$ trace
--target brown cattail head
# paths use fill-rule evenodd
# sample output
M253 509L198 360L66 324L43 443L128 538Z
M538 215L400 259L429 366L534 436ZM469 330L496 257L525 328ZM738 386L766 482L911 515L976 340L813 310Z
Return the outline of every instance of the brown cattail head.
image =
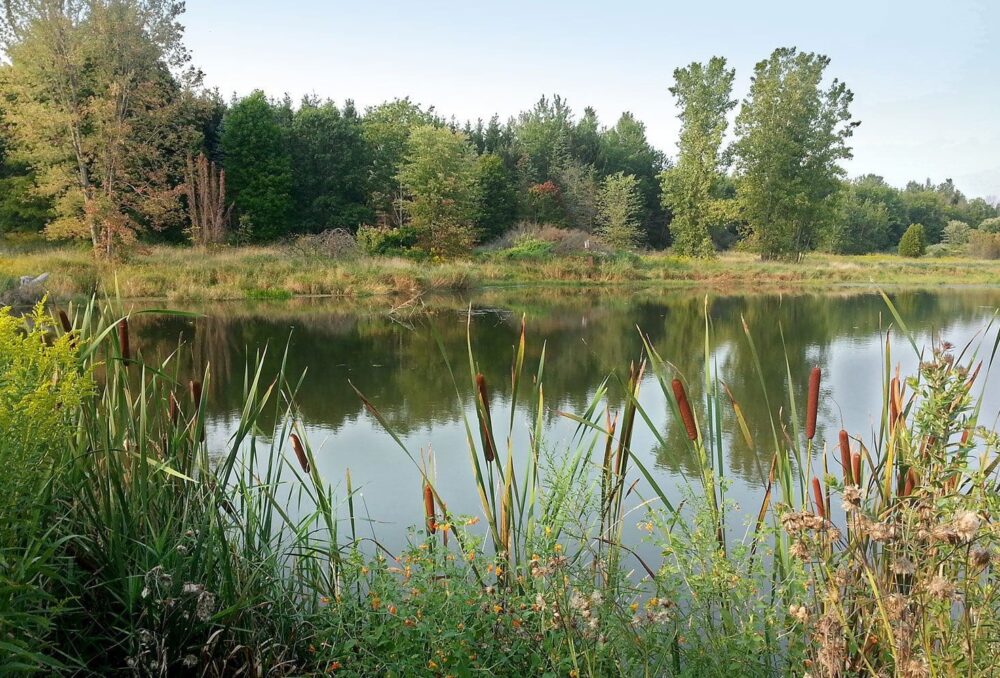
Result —
M127 318L122 318L117 325L120 353L122 359L127 365L131 360L130 342L128 321Z
M900 414L902 402L902 394L899 377L895 375L890 382L889 405L889 429L890 435L895 429L896 424Z
M960 446L965 447L968 443L969 439L971 438L972 430L971 428L967 428L963 430L960 442Z
M903 492L902 496L907 497L911 495L918 484L918 477L913 468L909 468L906 474Z
M433 492L430 484L424 483L423 492L425 515L427 529L430 534L435 534L437 526L435 518L435 505Z
M672 388L678 407L680 415L689 439L694 442L698 437L698 432L695 420L686 393L683 383L678 379L672 379Z
M200 381L196 380L190 380L189 385L190 394L196 410L200 406L202 397L202 385Z
M845 487L853 483L852 476L852 463L849 437L847 431L842 429L839 434L839 443L844 480Z
M65 333L69 333L73 331L73 327L67 314L64 310L59 310L58 315L62 328Z
M856 486L860 486L862 481L862 477L861 475L862 471L861 456L860 452L854 452L851 458L852 480Z
M806 418L806 435L807 439L812 440L815 436L821 378L821 369L815 366L810 373Z
M496 456L492 434L492 423L487 386L484 375L478 372L475 378L478 398L482 409L482 415L480 418L480 427L485 459L487 463L491 463L495 460Z
M290 439L293 450L300 465L304 472L309 473L310 471L310 464L302 443L298 435L294 433L290 435Z
M817 514L822 518L826 518L825 503L822 490L819 479L813 476L812 483L812 488Z
M170 392L169 396L168 413L169 418L172 425L176 425L178 420L179 415L178 404L175 396L173 392Z

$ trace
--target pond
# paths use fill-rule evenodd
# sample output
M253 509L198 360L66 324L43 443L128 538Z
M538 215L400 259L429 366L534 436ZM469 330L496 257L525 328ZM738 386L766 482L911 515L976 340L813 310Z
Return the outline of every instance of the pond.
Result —
M497 441L505 440L511 399L511 363L523 316L527 329L526 375L534 377L544 347L544 448L556 454L570 446L577 424L559 413L583 413L609 374L625 379L631 362L642 358L641 329L663 359L673 364L689 383L693 400L703 402L706 312L711 326L711 362L743 411L754 443L746 443L730 406L723 413L725 452L722 471L731 484L727 495L748 517L757 511L774 446L770 418L789 418L789 393L802 416L812 366L823 368L815 466L826 445L832 469L839 429L870 442L880 425L887 329L893 369L898 362L904 375L912 374L918 360L879 294L864 289L818 294L733 294L618 288L598 290L525 288L481 293L468 298L439 298L403 303L391 311L326 299L264 304L223 304L194 308L202 317L139 316L132 322L136 340L146 358L167 355L182 340L191 344L194 363L181 368L193 375L210 368L206 405L209 443L223 449L239 418L245 363L267 346L265 376L276 373L287 344L287 372L293 381L305 374L295 400L321 475L343 495L346 470L359 490L358 510L372 534L391 550L406 542L409 527L422 523L421 478L413 463L366 410L351 384L370 399L414 455L433 450L438 489L454 513L476 515L481 511L474 483L463 415L475 426L475 404L468 363L467 327L471 308L471 348L488 382ZM919 346L929 348L932 341L949 341L959 349L972 340L987 360L997 336L990 322L1000 303L1000 289L957 289L894 292L889 295ZM639 421L632 447L673 500L682 500L685 478L693 481L695 465L661 388L647 371L638 399L665 442ZM526 455L533 408L529 386L521 392L514 421L515 459ZM994 426L1000 406L1000 386L987 386L981 423ZM608 400L613 411L623 406L620 382L611 377ZM653 497L645 483L638 484L630 501L632 508ZM762 375L758 374L744 327L744 320L759 352ZM631 541L642 512L632 512L627 520Z

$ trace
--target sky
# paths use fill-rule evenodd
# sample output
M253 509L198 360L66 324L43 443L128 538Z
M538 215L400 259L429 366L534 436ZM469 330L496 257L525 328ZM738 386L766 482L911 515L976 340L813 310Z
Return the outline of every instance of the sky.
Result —
M187 0L186 41L209 86L218 88L225 97L261 89L273 96L313 94L340 102L352 98L360 108L403 96L462 122L498 114L504 119L530 107L543 94L560 93L578 113L592 105L605 125L613 125L622 111L630 111L646 124L651 143L673 156L680 122L669 89L674 68L719 55L737 70L734 94L741 100L748 90L754 64L782 45L829 55L828 77L844 80L855 95L852 113L862 123L852 140L855 157L844 165L851 176L874 172L895 185L929 178L936 183L951 177L968 196L1000 197L1000 0L907 1L841 0L837 2L733 1L590 2L585 0L483 2L340 0Z

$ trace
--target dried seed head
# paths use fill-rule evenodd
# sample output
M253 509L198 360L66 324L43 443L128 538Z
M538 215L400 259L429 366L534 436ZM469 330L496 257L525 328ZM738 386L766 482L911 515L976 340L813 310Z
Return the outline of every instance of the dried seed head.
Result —
M975 512L969 511L964 511L957 515L954 521L954 530L964 541L971 542L975 535L981 524L981 520Z
M127 318L122 318L117 325L120 353L122 359L126 365L130 363L131 357L129 330Z
M821 369L815 366L810 373L807 406L806 433L807 439L812 440L815 436L821 378Z
M698 433L696 424L690 404L683 383L678 379L672 379L672 389L678 406L679 412L689 440L694 441L698 439Z
M304 472L309 473L311 469L310 464L302 443L298 435L293 432L290 436L290 440L295 454L300 465Z
M179 417L178 403L173 392L169 393L168 416L172 425L176 425Z
M991 553L986 549L982 547L975 547L970 552L970 559L975 566L979 568L983 568L990 564L991 558Z

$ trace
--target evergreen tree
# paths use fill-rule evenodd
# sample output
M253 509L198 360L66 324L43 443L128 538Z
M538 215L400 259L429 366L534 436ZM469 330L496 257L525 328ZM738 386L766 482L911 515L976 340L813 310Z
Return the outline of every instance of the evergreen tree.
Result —
M518 206L516 189L513 178L499 155L488 153L479 157L477 163L478 202L476 221L479 241L488 242L502 235L516 221Z
M917 258L924 255L926 250L925 228L920 224L911 224L903 235L899 243L898 252L900 256Z
M292 190L293 182L291 159L289 155L286 130L282 127L280 109L269 101L263 92L259 90L232 104L224 119L221 146L223 151L228 190L235 205L239 228L243 237L259 242L271 240L286 235L290 229L293 212Z
M355 231L361 224L370 222L374 217L368 201L368 182L372 166L370 149L363 133L361 122L352 103L348 102L342 113L333 102L318 102L306 99L294 115L291 126L291 151L296 221L297 229L313 233L333 228L341 228Z
M605 178L599 195L597 215L598 231L609 244L618 249L631 249L641 245L643 238L642 225L640 219L643 207L639 184L635 176L619 172Z

